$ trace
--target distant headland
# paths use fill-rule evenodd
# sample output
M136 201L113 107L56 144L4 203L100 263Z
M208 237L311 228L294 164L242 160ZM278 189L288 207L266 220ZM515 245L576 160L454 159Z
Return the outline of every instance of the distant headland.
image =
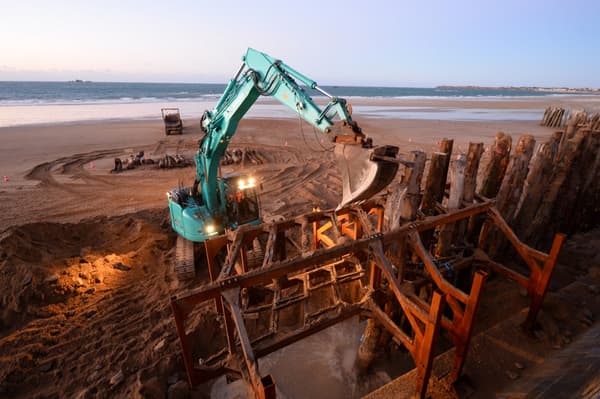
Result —
M495 87L489 86L481 86L471 85L463 86L442 85L434 88L441 90L496 90L519 91L528 91L551 92L558 93L581 94L600 94L600 88L577 88L555 87L547 87L507 86L499 86Z

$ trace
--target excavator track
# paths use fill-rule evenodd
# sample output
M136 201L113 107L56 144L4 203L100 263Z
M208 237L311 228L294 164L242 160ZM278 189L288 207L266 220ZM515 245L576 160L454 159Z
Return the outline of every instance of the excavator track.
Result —
M175 269L178 280L182 281L191 279L195 276L194 257L194 242L186 239L178 234L176 246Z

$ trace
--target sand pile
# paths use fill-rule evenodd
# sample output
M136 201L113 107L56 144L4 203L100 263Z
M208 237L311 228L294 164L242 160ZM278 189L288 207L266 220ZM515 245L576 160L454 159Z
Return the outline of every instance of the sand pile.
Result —
M5 233L0 242L0 287L2 305L0 339L0 396L19 397L129 397L151 392L158 396L165 395L169 386L184 378L182 365L177 364L179 349L169 305L169 294L177 283L172 280L169 260L174 240L165 212L146 212L110 218L99 217L76 224L38 223L21 226Z

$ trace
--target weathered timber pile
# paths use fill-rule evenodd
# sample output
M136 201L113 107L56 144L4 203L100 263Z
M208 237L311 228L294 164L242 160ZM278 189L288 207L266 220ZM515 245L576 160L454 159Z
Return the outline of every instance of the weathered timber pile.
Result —
M565 109L558 107L548 107L545 111L541 123L542 126L555 127L561 127L562 125L563 118L565 114Z
M390 229L424 216L429 216L461 208L483 199L495 198L497 208L522 241L534 247L548 248L555 233L569 234L590 229L600 225L600 125L600 117L597 113L590 117L582 113L571 113L565 130L555 132L546 143L537 144L532 135L522 135L514 145L511 136L500 132L488 150L488 160L479 174L479 166L483 151L483 143L470 143L468 154L452 154L452 141L444 139L440 144L440 151L432 154L429 161L428 172L421 191L421 182L410 181L411 174L410 170L401 182L394 186L387 198L386 228ZM462 222L455 226L448 225L436 233L430 232L422 237L438 257L448 256L454 247L477 242L483 221L475 216L468 224ZM413 177L421 175L426 154L416 152L411 157L417 170ZM493 246L499 251L504 246L499 237ZM478 174L480 182L476 184Z
M140 151L135 154L131 154L127 157L114 159L115 165L111 172L114 173L119 173L125 170L131 170L141 166L151 165L161 169L168 169L188 167L194 165L194 160L181 154L170 155L166 154L162 157L158 159L149 158L144 156L144 151ZM237 149L227 150L220 162L221 165L260 165L269 161L260 150L245 148L243 149Z
M593 130L585 124L556 134L546 143L539 147L530 165L530 170L525 182L517 208L512 216L512 226L523 240L534 245L547 245L555 231L570 234L580 231L585 231L600 225L600 130Z
M532 136L522 136L513 150L505 172L502 177L497 193L486 193L488 197L496 196L497 208L522 240L531 246L545 248L549 245L554 234L558 232L569 234L590 229L600 224L600 151L600 130L591 130L588 124L568 125L566 131L557 132L546 142L535 148L535 141ZM500 248L502 243L495 243ZM495 157L492 153L492 163Z
M556 107L548 107L545 111L540 123L542 126L555 127L574 127L587 124L592 131L600 129L600 113L597 112L589 114L584 110L565 110L564 108Z
M227 150L223 156L221 161L221 165L242 164L248 163L254 165L260 165L268 161L267 160L266 157L258 150L246 148L242 149L237 149Z

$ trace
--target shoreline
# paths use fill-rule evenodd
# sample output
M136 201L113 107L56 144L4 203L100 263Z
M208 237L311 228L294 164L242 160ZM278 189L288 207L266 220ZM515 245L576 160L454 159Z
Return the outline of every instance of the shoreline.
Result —
M567 96L505 97L489 97L467 98L446 97L434 98L385 98L365 97L347 98L348 102L354 106L355 114L361 118L374 118L401 119L466 121L480 120L487 121L534 120L541 120L543 110L549 106L559 106L569 109L585 109L592 111L600 111L600 96L565 95ZM190 101L110 103L52 104L0 106L0 130L4 128L24 126L37 127L83 123L140 121L144 122L161 121L160 107L176 107L180 108L183 119L198 119L204 110L215 108L216 100ZM296 115L273 98L261 98L248 113L246 118L297 119ZM318 106L326 103L326 98L314 98ZM511 117L510 110L515 110L515 115ZM446 111L453 111L455 115L450 115Z

